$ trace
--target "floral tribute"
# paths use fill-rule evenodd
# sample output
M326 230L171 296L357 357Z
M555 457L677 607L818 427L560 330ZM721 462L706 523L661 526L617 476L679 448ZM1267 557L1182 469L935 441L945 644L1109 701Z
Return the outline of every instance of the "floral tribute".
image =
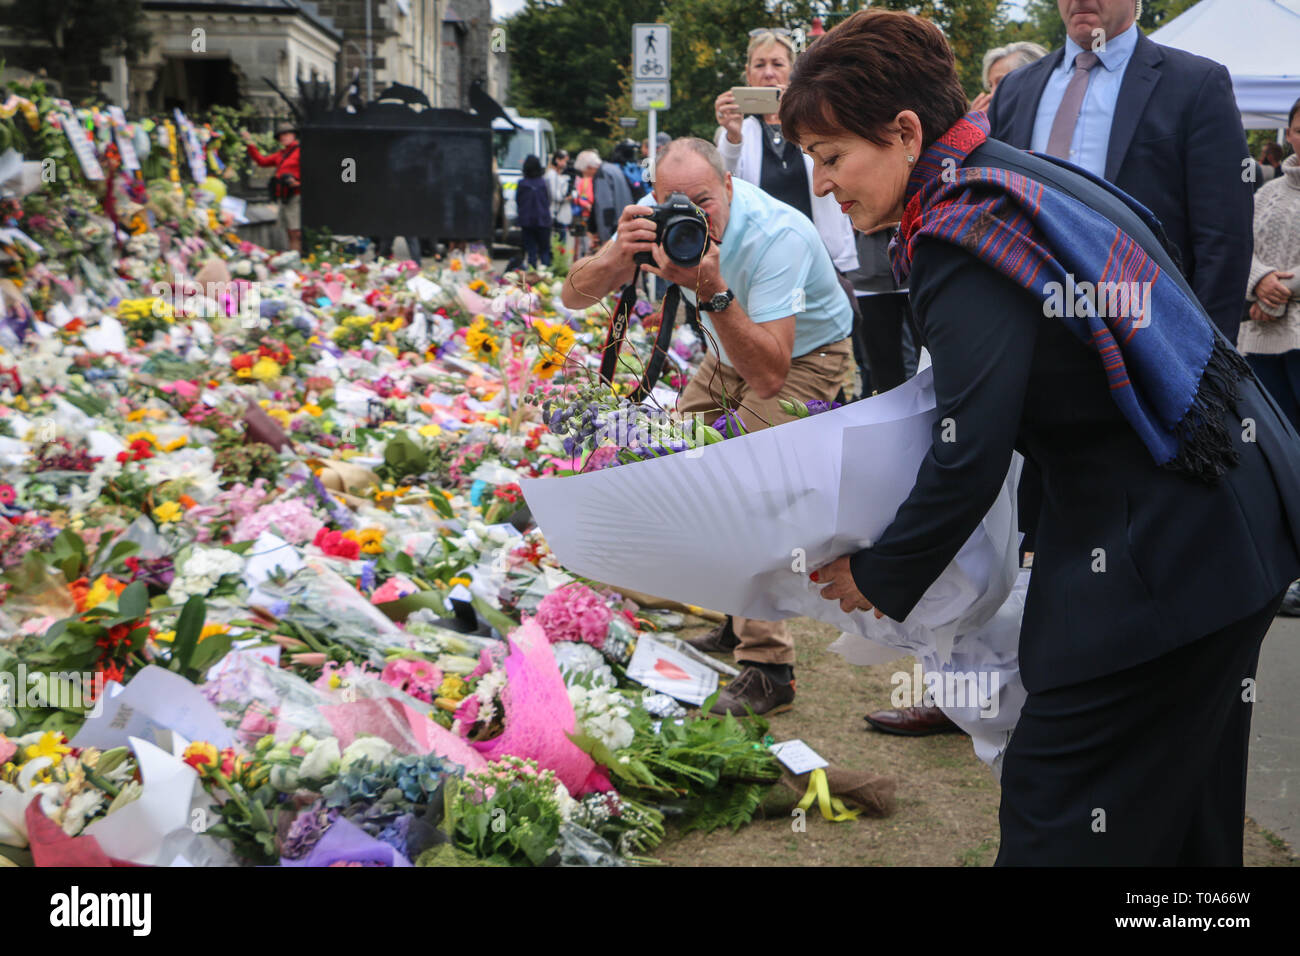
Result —
M382 866L624 864L646 860L673 827L738 827L752 818L776 774L760 723L706 718L627 679L627 667L642 633L671 634L686 621L566 572L531 519L521 481L637 462L743 435L742 411L714 422L665 420L635 401L656 317L641 309L612 383L596 376L611 303L571 312L560 301L566 268L504 275L475 247L417 263L377 259L368 248L331 243L304 254L270 252L242 239L220 201L243 154L232 113L197 126L212 176L198 184L181 167L172 117L128 123L142 170L93 181L77 167L29 195L0 201L10 282L0 328L0 855L21 866L66 860L166 865ZM0 115L9 142L30 159L68 154L60 113L71 110L107 165L112 120L102 108L61 103L36 84L10 90L34 108ZM685 367L703 357L700 345L685 331L672 346ZM132 713L174 732L156 742L139 732Z

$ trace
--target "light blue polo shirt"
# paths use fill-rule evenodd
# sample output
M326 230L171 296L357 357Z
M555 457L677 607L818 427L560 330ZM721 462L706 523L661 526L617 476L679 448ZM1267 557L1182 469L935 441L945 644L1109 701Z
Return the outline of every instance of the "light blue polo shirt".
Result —
M794 208L768 195L756 186L732 176L733 193L729 218L720 249L720 271L744 312L755 323L768 322L794 315L796 321L793 357L798 357L848 337L852 330L852 311L831 259L812 221ZM717 348L719 360L731 364L708 312L700 312L701 323L710 333L709 349ZM694 291L683 287L683 296L694 304Z

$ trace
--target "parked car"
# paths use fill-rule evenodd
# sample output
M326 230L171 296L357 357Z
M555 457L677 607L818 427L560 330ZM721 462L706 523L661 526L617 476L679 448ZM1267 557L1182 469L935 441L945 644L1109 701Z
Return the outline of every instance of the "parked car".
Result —
M520 239L514 190L522 176L523 162L528 155L536 155L545 166L556 148L554 130L549 120L537 117L521 117L512 107L505 107L505 112L523 129L515 129L504 119L498 118L493 121L496 174L501 187L503 200L497 225L498 239L504 243L517 243Z

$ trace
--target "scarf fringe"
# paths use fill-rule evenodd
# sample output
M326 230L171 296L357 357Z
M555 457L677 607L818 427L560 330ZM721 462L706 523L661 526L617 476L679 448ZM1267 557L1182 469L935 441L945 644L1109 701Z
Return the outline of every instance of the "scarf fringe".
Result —
M1230 413L1235 414L1240 395L1239 382L1251 372L1244 358L1220 336L1216 335L1214 344L1191 406L1172 432L1179 441L1179 452L1162 467L1215 486L1226 470L1239 462L1239 453L1224 420Z

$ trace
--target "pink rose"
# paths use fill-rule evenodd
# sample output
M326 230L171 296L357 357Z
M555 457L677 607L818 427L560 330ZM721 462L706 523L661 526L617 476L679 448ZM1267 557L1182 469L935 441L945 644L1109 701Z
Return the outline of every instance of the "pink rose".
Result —
M403 575L398 574L391 577L371 595L372 604L381 604L395 601L410 594L415 593L418 589L416 585Z
M163 384L160 388L165 393L175 393L188 400L195 400L200 392L198 386L191 382L179 379L172 382Z
M436 666L424 660L396 659L386 665L381 675L382 681L430 704L443 679L443 672Z

